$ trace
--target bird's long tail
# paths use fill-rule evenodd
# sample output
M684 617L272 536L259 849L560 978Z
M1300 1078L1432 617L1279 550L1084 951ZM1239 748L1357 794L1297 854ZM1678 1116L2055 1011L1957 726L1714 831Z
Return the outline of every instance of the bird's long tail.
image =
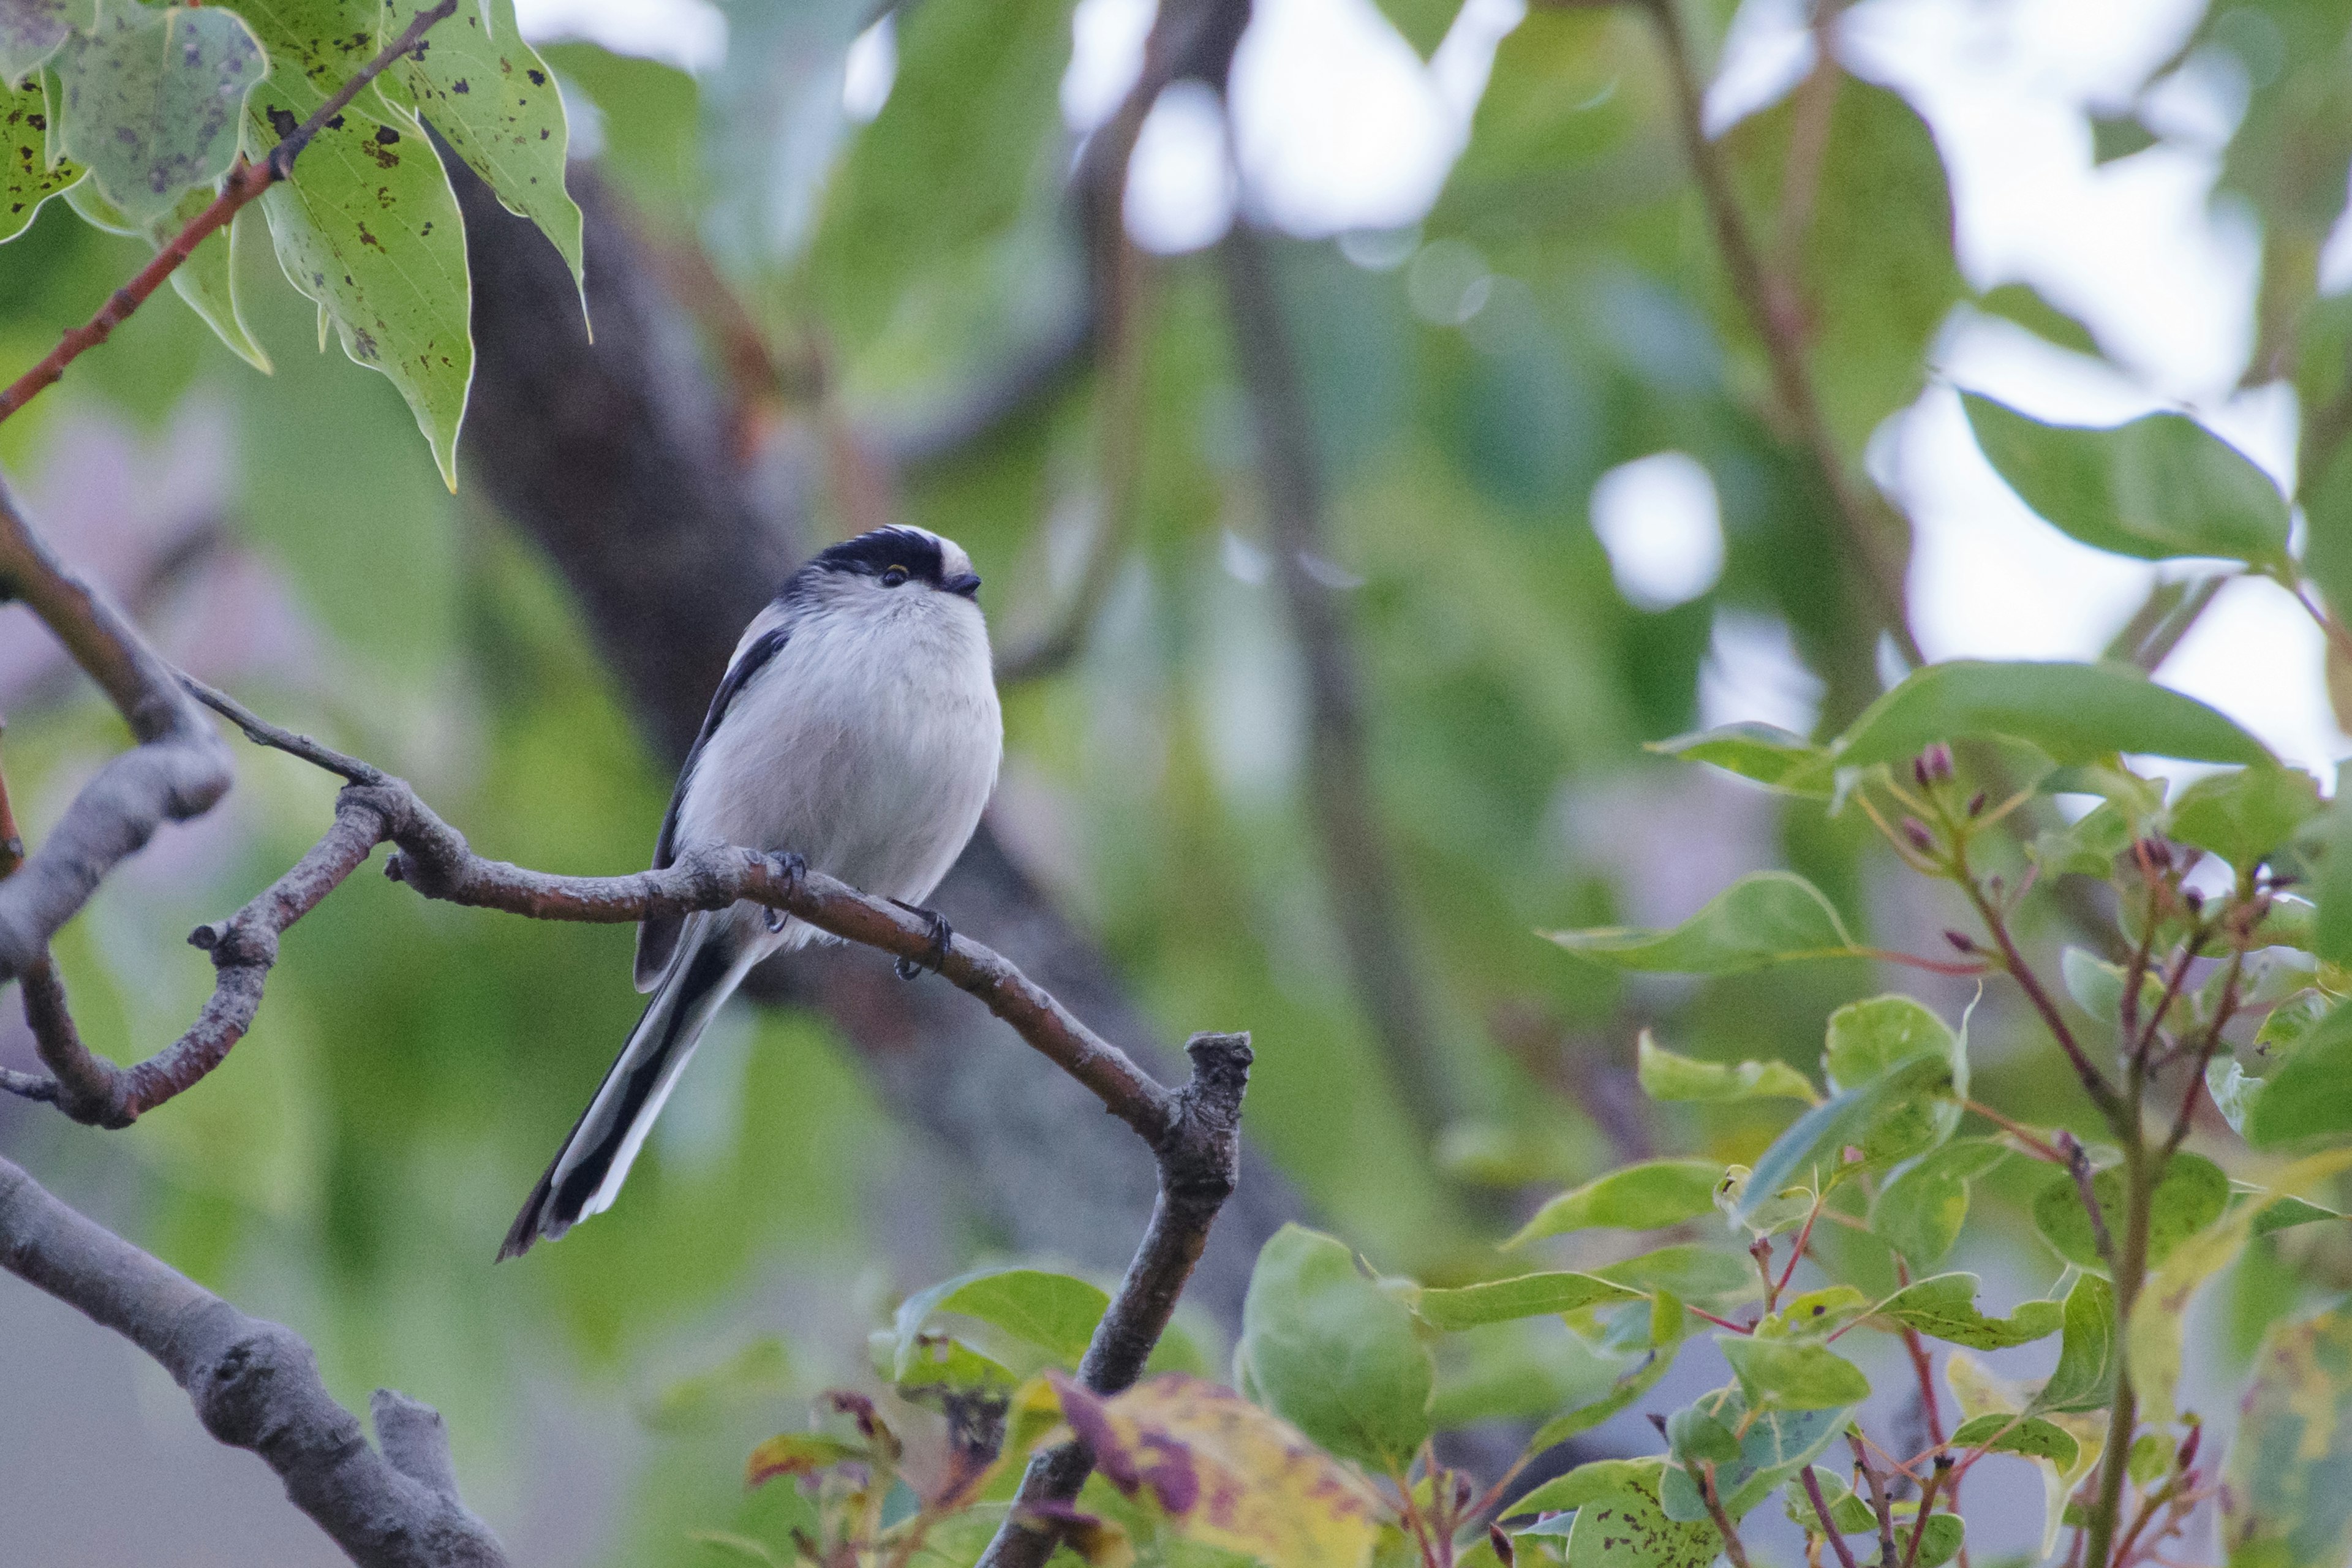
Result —
M698 918L641 1019L568 1138L525 1202L498 1254L500 1259L521 1255L541 1238L559 1238L578 1220L609 1207L705 1027L759 955L733 939L728 922Z

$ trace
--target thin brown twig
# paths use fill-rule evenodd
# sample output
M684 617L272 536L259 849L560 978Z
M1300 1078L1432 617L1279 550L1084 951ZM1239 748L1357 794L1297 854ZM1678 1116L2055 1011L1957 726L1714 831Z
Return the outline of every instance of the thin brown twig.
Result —
M2016 945L2002 914L1986 895L1966 863L1964 854L1955 868L1960 886L1997 945L2004 968L2016 982L2061 1047L2094 1103L2113 1126L2120 1123L2127 1112L2122 1096L2085 1053L2054 1002Z
M290 176L296 159L320 132L342 114L353 99L394 61L411 49L432 26L456 13L458 0L443 0L418 15L397 38L382 49L256 164L240 156L224 180L220 193L83 325L68 330L56 348L0 394L0 420L5 420L44 389L58 381L72 360L106 341L203 242L273 184Z
M1826 1536L1840 1561L1841 1568L1858 1568L1854 1555L1833 1521L1811 1466L1808 1464L1801 1471L1801 1484Z
M1719 1534L1721 1553L1728 1559L1734 1568L1749 1568L1749 1562L1743 1543L1718 1495L1716 1484L1714 1460L1699 1461L1697 1479L1702 1498L1708 1515Z
M1903 1558L1902 1568L1915 1568L1927 1528L1931 1517L1939 1489L1950 1471L1952 1462L1948 1455L1939 1455L1928 1480L1923 1489L1913 1529Z
M1895 1553L1895 1533L1891 1501L1885 1485L1877 1469L1869 1463L1862 1438L1855 1429L1848 1428L1847 1436L1857 1470L1867 1484L1879 1533L1880 1552L1877 1568L1892 1568Z

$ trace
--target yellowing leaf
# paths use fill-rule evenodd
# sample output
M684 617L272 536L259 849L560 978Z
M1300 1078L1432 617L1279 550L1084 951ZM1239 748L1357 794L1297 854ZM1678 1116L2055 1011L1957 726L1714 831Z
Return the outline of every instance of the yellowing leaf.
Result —
M1363 1568L1371 1555L1384 1506L1362 1479L1312 1445L1293 1427L1226 1389L1183 1374L1163 1374L1105 1400L1060 1374L1050 1374L1070 1426L1093 1449L1103 1478L1131 1498L1148 1488L1173 1528L1191 1540L1291 1568Z
M859 1446L820 1434L781 1434L756 1446L746 1463L745 1484L752 1488L781 1477L814 1474L844 1461L865 1457L866 1451Z

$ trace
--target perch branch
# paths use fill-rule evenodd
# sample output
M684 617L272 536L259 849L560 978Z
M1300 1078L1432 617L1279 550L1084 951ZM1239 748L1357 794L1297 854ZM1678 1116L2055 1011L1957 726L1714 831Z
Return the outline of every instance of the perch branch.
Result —
M352 100L399 57L413 48L429 27L455 13L458 0L440 0L439 4L415 16L401 35L369 61L256 164L239 155L216 196L101 307L89 321L64 332L58 346L0 394L0 420L5 420L60 378L72 360L106 341L111 331L138 309L207 237L227 226L236 216L273 184L289 177L296 159L320 132L341 115Z
M250 1317L58 1200L17 1166L0 1157L0 1267L124 1337L156 1360L188 1394L200 1422L216 1440L255 1452L278 1475L290 1500L362 1568L503 1568L508 1559L491 1532L458 1499L438 1415L394 1393L378 1391L373 1409L382 1452L369 1445L357 1418L330 1397L309 1343L280 1324Z

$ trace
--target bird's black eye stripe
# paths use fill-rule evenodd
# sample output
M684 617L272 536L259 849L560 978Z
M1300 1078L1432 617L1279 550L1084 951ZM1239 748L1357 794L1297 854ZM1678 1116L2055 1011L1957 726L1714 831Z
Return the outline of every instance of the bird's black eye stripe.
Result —
M905 584L909 579L909 574L907 568L898 564L892 564L881 574L880 581L885 587L894 588Z

